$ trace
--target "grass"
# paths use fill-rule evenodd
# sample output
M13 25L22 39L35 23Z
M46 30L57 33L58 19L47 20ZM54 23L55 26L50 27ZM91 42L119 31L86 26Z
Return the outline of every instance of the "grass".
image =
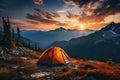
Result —
M17 63L25 63L25 59L19 58L8 58L7 60L8 62Z
M89 62L89 60L84 61L80 61L74 60L76 61L72 61L78 64L77 65L81 64L85 66L79 67L76 69L65 69L61 70L61 73L60 71L56 73L55 80L85 80L91 77L91 76L97 80L119 80L120 78L120 66L108 64L108 63L98 61L94 61L90 62L92 61ZM91 69L86 69L89 68Z
M91 76L93 76L95 79L100 80L119 80L119 76L116 76L113 74L106 73L102 71L92 71L94 72L90 72L88 73L86 78L87 78Z
M63 72L57 72L56 75L55 80L75 80L73 79L77 77L78 80L83 80L83 78L86 74L87 73L83 70L75 69L69 69L68 71L61 73Z
M16 77L17 76L17 79L21 78L17 75L18 74L17 73L7 68L0 68L0 80L9 80L13 79L14 80Z
M16 59L17 58L13 58L11 59L7 59L10 61L2 62L0 64L0 80L32 80L34 79L30 79L30 74L37 72L37 68L36 68L35 64L31 63L27 63L24 61L18 58ZM13 68L16 66L17 66L17 68Z

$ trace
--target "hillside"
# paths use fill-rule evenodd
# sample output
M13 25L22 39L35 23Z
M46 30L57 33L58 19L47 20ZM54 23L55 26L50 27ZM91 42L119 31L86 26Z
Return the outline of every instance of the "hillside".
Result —
M42 66L36 64L36 62L39 60L35 59L31 59L33 58L28 59L20 58L21 57L17 58L11 57L13 58L9 58L3 61L4 60L0 60L0 79L3 80L119 80L120 78L120 66L113 64L109 64L105 62L96 61L90 60L79 59L71 58L71 63L67 65L63 66L56 67Z
M38 56L37 51L32 50L24 47L17 47L14 49L9 49L5 47L0 47L0 58L4 58L3 59L6 57L22 57L35 58L33 57L38 58ZM40 53L40 52L39 51L39 53Z
M120 62L120 23L116 23L112 22L112 23L108 25L102 29L91 34L90 35L77 38L74 38L66 42L61 41L57 41L50 45L53 46L57 46L61 47L70 55L76 57L85 58L94 59L101 60L105 60L112 59L117 62ZM65 45L60 45L63 44Z

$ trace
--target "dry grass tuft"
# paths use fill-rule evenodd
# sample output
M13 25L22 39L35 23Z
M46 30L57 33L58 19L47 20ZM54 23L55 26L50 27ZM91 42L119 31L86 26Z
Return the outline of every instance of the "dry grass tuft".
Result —
M85 61L74 60L72 65L76 65L77 63L78 67L79 68L66 69L66 68L62 70L60 71L62 72L57 72L56 75L55 80L88 80L86 79L90 80L94 80L92 79L99 80L120 80L120 66L115 65L111 65L107 63L98 61L94 61L90 60L89 62L89 60Z

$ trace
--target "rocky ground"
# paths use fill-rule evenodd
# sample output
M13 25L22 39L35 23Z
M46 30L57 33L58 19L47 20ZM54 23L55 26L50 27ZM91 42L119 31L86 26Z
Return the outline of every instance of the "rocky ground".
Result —
M14 50L14 53L12 53L12 50L9 54L5 53L3 49L1 49L0 67L0 80L120 80L120 66L118 65L104 62L92 60L79 59L71 58L71 63L67 65L54 67L48 66L38 65L36 64L38 60L37 58L39 55L38 56L35 52L25 48L18 48L18 50ZM10 57L10 53L11 54L15 54L15 56L11 55ZM21 54L25 56L24 57L22 56L21 55ZM17 57L16 55L15 53L17 53ZM23 52L20 51L23 50ZM34 56L36 57L31 57ZM37 55L37 57L35 56ZM25 50L27 51L24 51Z
M38 57L37 53L36 55L37 52L27 48L23 47L17 47L14 49L9 49L4 47L0 47L0 55L6 57L4 56L8 56L21 57Z

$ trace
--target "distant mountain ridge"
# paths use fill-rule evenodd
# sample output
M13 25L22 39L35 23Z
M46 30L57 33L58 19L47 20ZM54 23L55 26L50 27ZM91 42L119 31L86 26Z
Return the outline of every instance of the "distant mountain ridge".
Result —
M105 27L100 30L93 33L87 36L80 37L78 38L74 38L66 42L62 41L57 41L50 45L53 46L58 46L63 48L69 55L74 56L80 57L83 58L97 59L102 60L112 59L118 62L120 62L120 23L115 23L113 22L111 23Z
M55 30L45 31L37 31L33 30L29 31L23 30L21 33L23 34L21 35L33 41L38 43L38 46L42 47L44 50L46 48L55 41L61 41L62 40L67 41L73 38L79 37L82 36L87 35L95 31L89 30L85 30L87 31L83 32L79 30L74 30L66 29L62 27L56 29Z

